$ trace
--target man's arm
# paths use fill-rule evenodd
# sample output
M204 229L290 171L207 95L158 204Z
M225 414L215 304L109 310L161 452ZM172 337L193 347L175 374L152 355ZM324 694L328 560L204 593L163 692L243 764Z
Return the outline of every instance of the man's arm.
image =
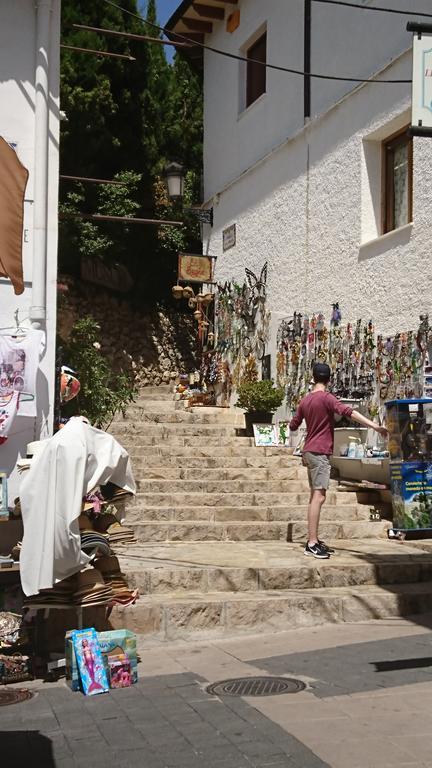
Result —
M293 432L297 431L304 418L302 410L302 406L301 403L300 403L294 416L291 421L289 425L290 431L294 431Z
M356 421L360 424L366 427L374 429L377 432L383 437L386 438L388 437L388 430L380 425L364 416L357 411L353 409L351 416L352 419Z

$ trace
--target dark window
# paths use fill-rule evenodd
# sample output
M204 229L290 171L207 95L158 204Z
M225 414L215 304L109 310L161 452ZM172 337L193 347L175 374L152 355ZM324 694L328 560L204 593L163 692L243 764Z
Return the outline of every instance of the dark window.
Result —
M385 142L383 146L384 158L384 199L383 203L384 223L384 234L412 222L413 200L413 142L406 129Z
M262 94L266 92L266 67L252 61L247 63L246 108L259 98ZM252 59L256 61L266 63L267 59L267 33L264 33L247 51L246 55L248 59Z

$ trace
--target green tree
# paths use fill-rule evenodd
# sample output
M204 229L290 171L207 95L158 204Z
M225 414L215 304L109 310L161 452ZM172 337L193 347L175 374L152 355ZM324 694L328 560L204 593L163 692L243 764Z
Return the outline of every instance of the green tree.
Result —
M172 206L161 191L162 170L167 160L175 158L181 161L189 172L187 186L190 203L200 201L202 141L202 102L200 77L194 73L186 60L176 55L173 66L168 64L162 45L118 38L75 28L75 23L156 37L157 33L150 24L157 23L155 0L149 0L145 19L141 20L110 6L102 0L63 0L62 19L62 39L68 45L133 55L137 60L133 62L63 51L61 61L61 107L67 116L61 125L61 172L68 175L127 179L127 188L63 183L61 189L61 213L101 213L149 218L183 219L182 211ZM78 275L80 255L111 261L120 261L128 266L134 280L134 299L151 303L169 296L176 269L176 254L178 249L199 249L199 229L194 221L186 218L184 227L178 229L63 219L60 232L60 270ZM138 13L136 0L123 0L122 6L134 14Z

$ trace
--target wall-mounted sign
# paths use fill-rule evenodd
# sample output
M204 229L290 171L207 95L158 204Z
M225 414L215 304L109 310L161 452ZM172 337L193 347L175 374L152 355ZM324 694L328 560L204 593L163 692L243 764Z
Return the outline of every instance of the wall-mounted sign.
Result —
M179 253L178 262L178 280L189 282L202 283L208 283L213 281L213 261L211 257L207 256L184 253Z
M411 135L432 136L432 25L413 22L409 22L407 26L408 31L414 32L413 45L413 74L412 97L412 125L410 131Z
M81 277L84 281L100 285L114 291L126 293L132 288L133 282L132 278L127 268L121 264L115 264L109 265L104 263L99 259L81 258Z
M228 250L236 245L236 224L234 224L224 230L223 231L223 252Z

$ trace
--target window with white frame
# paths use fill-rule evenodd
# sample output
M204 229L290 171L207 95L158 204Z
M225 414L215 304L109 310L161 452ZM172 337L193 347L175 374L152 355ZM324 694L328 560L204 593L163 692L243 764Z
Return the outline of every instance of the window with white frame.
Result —
M408 134L407 128L384 141L382 145L383 157L383 233L390 232L412 222L413 204L413 140Z
M267 61L267 33L265 30L246 50L246 57L251 60L246 63L246 90L245 107L247 108L266 92L267 82L267 69L265 65Z

